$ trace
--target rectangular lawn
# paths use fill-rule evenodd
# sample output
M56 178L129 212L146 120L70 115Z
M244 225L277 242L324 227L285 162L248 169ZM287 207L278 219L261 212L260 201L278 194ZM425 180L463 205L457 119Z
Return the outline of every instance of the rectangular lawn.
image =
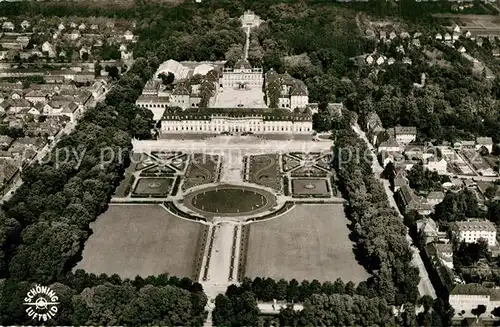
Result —
M339 277L346 282L351 281L356 283L366 280L369 276L365 269L355 261L353 250L353 244L348 237L349 231L347 227L348 221L344 215L343 204L300 204L286 214L278 218L250 224L245 276L252 278L259 277L271 277L275 279L283 278L289 280L294 278L299 281L316 279L320 281L333 281Z
M164 273L180 277L188 277L192 278L195 273L195 267L194 263L198 256L198 243L204 229L204 225L175 217L171 215L159 205L110 205L108 210L97 219L91 226L93 233L86 243L83 253L83 258L74 269L83 269L88 272L97 274L104 273L111 275L115 273L124 278L134 278L139 275L144 277Z

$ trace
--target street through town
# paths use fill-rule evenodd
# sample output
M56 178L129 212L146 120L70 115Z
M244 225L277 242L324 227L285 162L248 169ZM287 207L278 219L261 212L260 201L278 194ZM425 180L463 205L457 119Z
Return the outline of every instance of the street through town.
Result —
M430 280L418 249L412 245L413 241L410 236L407 228L406 238L413 254L412 263L419 269L420 281L418 287L420 295L428 295L435 299L436 295L435 290ZM396 210L400 218L404 219L394 199L394 194L390 188L389 181L379 177L383 170L375 156L372 156L372 169L377 180L383 184L390 206ZM367 145L370 150L374 151L374 148L367 138L365 134L357 123L351 127Z

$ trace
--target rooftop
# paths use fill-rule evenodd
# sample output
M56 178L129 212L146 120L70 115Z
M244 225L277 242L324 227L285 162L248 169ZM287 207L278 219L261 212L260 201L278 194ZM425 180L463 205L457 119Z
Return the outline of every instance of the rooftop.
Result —
M456 285L450 293L450 295L483 295L485 296L490 295L490 291L485 287L479 284L474 283L471 283L467 284L460 284Z
M487 220L483 220L485 221L463 221L455 222L455 228L459 231L488 231L495 232L496 230L495 225L491 222Z
M286 109L256 108L189 108L184 111L177 107L170 107L165 110L162 119L165 120L209 120L216 116L227 117L240 118L248 117L263 118L264 120L309 121L313 118L308 110L301 113L291 112Z

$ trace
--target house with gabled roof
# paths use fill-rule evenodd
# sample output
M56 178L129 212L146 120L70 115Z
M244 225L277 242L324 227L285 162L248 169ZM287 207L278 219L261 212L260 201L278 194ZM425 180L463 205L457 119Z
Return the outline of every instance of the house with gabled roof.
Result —
M25 30L31 27L31 24L28 22L30 21L24 20L21 23L21 27L24 31Z
M433 211L433 206L427 203L427 202L422 196L417 196L409 186L402 186L396 193L396 197L398 204L404 212L416 211L422 215L430 215Z
M13 23L9 21L5 21L2 25L2 29L3 31L12 32L14 31L15 27Z
M134 39L134 35L130 30L126 30L128 31L125 31L123 35L124 39L128 41L132 41Z
M380 153L381 151L392 152L400 152L400 154L403 150L403 148L395 139L391 138L390 139L386 141L381 143L378 147L378 152Z
M475 149L478 150L479 150L484 147L484 148L488 150L488 153L491 153L493 148L493 141L491 137L477 137L476 140Z
M80 38L81 36L81 32L80 34L79 30L73 30L72 32L68 34L68 37L72 40L76 40Z

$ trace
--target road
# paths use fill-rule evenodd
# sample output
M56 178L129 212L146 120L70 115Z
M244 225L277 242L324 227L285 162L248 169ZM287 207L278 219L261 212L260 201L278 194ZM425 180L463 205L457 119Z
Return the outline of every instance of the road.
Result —
M248 155L253 154L274 153L303 152L308 153L314 152L325 153L331 153L331 142L317 142L294 140L266 140L252 136L219 136L219 137L201 140L191 140L188 142L181 140L170 139L150 140L133 140L132 143L135 152L166 151L181 151L187 153L193 153L216 154L239 156L243 154Z
M419 252L417 248L412 245L413 241L410 236L407 229L406 235L405 235L413 254L412 264L417 267L419 271L420 281L418 287L419 292L421 296L428 295L435 299L436 295L434 288L430 280ZM372 158L372 168L376 178L383 184L390 206L395 209L401 219L404 219L394 199L394 194L390 188L389 181L380 178L380 174L382 173L383 169L374 155ZM357 123L353 126L353 129L366 144L370 150L374 151L374 148L367 138L365 134Z
M46 145L43 149L38 152L35 157L31 162L40 161L52 150L63 135L67 135L71 133L75 128L78 122L68 122L59 132L51 143ZM23 183L22 181L21 174L18 174L10 189L3 196L0 201L0 204L4 202L9 200L12 196ZM113 85L104 92L96 98L92 100L92 103L84 107L85 112L88 108L95 107L97 103L103 100L108 92L112 89Z

